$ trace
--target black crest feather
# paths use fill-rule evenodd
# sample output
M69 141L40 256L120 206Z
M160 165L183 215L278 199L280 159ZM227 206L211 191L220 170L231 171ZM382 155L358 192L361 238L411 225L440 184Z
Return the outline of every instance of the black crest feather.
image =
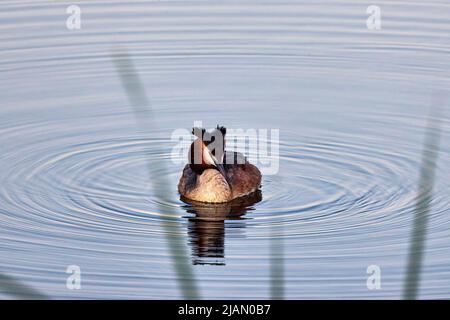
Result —
M226 128L223 126L221 126L217 125L216 129L220 131L224 137L226 134Z
M192 128L192 133L193 135L198 137L198 138L202 139L206 131L206 129L197 127L193 127L195 128Z

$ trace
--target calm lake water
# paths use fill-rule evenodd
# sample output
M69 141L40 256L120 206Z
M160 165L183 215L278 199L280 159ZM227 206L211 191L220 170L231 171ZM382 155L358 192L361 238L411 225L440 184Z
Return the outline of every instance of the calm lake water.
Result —
M285 298L402 298L427 119L436 93L450 88L450 1L376 1L381 10L381 30L369 30L366 25L368 1L344 1L234 1L77 1L81 9L81 29L68 30L66 8L73 3L61 1L2 1L0 9L0 271L51 298L127 298L164 299L183 298L172 254L188 263L180 273L192 272L200 298L270 298L273 283ZM190 130L196 120L209 127L219 124L232 128L280 129L279 172L263 177L261 198L231 206L210 207L181 202L176 186L184 164L172 162L173 131L182 128ZM441 117L442 138L438 157L418 298L450 298L450 112L445 112ZM139 126L110 54L117 47L126 49L134 62L151 103L154 126ZM67 266L81 267L81 290L66 289ZM381 290L369 290L366 284L370 264L381 268ZM0 298L11 298L11 288L0 287Z

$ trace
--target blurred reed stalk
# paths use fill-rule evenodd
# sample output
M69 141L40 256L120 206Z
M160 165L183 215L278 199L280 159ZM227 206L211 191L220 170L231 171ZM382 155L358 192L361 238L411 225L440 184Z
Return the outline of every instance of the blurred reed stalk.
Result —
M15 297L19 299L36 300L43 300L48 298L34 289L23 284L14 278L0 273L0 292L2 292Z
M280 234L276 234L276 226L272 226L273 229L270 242L270 289L271 299L276 300L280 300L284 298L284 248L282 234L281 230L282 226L279 227Z
M279 225L275 223L271 226L270 251L270 298L274 300L280 300L284 299L284 257L283 222L281 221Z
M134 66L132 59L126 51L122 49L114 49L111 56L124 89L127 95L128 100L133 109L139 129L143 132L148 128L155 128L157 121L152 113L149 99L147 97L145 89ZM170 253L175 270L178 284L180 285L184 299L198 299L199 295L197 285L193 271L189 262L189 257L184 246L185 240L177 222L163 219L162 223L169 246ZM158 210L163 213L166 209L160 204L166 202L168 196L171 192L170 184L165 174L152 176L151 171L166 172L166 167L163 161L152 162L148 161L147 164L149 179L156 187L155 190L158 200Z
M428 121L423 147L420 174L414 214L413 228L410 240L410 245L408 261L407 272L403 290L403 299L410 300L417 299L425 245L427 228L428 217L431 211L432 192L435 181L435 170L439 152L439 148L441 128L442 107L446 96L443 92L438 92L433 95L433 100Z

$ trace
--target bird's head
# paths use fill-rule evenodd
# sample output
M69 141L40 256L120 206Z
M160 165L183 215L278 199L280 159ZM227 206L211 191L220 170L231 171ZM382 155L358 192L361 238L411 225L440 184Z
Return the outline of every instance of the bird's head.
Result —
M197 137L191 145L189 150L188 161L192 170L199 174L201 174L205 169L216 168L224 177L226 176L223 164L224 151L225 147L225 140L226 128L217 126L214 130L208 133L205 129L196 127L192 129L192 134Z

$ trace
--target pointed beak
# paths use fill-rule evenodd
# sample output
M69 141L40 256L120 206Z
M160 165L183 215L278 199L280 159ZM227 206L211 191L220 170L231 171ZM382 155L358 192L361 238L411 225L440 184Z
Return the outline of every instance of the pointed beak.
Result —
M219 171L224 177L226 179L227 179L225 169L223 164L218 162L217 160L213 155L212 157L214 161L214 164Z
M211 165L215 166L225 179L227 179L226 174L226 172L223 163L216 158L210 151L206 146L205 146L203 151L204 159Z

